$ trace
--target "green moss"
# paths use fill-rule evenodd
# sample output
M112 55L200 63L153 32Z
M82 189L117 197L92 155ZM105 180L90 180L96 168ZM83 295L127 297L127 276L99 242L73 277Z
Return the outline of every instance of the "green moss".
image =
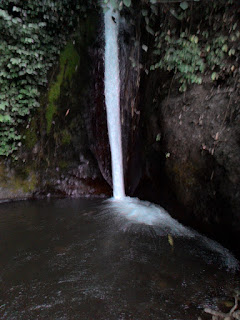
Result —
M31 174L28 179L28 183L27 187L29 192L32 192L36 190L36 185L37 187L38 180L35 173L31 173Z
M7 193L9 193L9 198L11 198L15 196L24 196L22 195L27 194L31 193L36 190L37 184L38 184L38 180L36 174L29 168L25 168L18 170L10 171L4 166L5 165L0 163L0 187L4 188Z
M73 74L74 74L79 63L80 58L78 53L73 45L72 41L67 44L65 48L60 55L60 70L56 80L51 86L49 91L48 98L48 105L46 109L47 132L49 135L50 129L51 131L52 120L57 111L57 102L60 96L61 88L65 81L71 81Z
M0 184L1 187L5 187L5 184L7 180L5 169L4 165L1 163L0 164L0 182L1 186Z
M16 178L11 180L11 184L14 191L18 191L21 190L25 193L33 192L36 188L37 184L37 179L35 173L30 173L27 179L23 179L20 177L16 177Z
M63 145L69 145L71 141L71 135L67 129L64 129L61 134L62 136L62 137L61 141Z
M72 43L73 42L69 42L65 48L65 49L61 55L60 56L60 64L62 69L62 67L64 68L63 72L64 74L63 75L64 79L66 79L71 80L73 75L74 74L79 63L79 59L80 59L79 55Z
M27 129L26 130L24 135L25 137L25 144L28 149L32 150L33 148L36 144L38 139L36 131L37 131L37 128L36 121L37 120L33 119L30 124L29 128Z
M49 134L51 129L52 121L53 117L55 114L57 110L56 105L50 102L49 103L47 107L46 112L47 128L47 133Z
M62 169L66 169L68 167L68 163L66 161L62 160L60 161L59 162L59 168Z

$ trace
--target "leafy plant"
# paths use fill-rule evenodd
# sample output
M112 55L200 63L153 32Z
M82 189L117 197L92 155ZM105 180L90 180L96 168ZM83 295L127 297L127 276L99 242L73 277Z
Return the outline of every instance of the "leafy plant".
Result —
M28 123L31 118L31 111L39 106L38 100L41 90L47 86L48 82L47 78L48 72L55 62L60 50L65 43L67 36L76 25L78 21L80 14L84 15L86 10L86 6L82 0L33 0L27 1L15 0L11 2L7 0L0 1L0 111L0 156L10 156L21 144L21 136L19 132L19 124L24 122Z
M226 11L226 4L232 7L233 3L231 0L227 1L220 0L216 2L203 1L198 3L193 3L183 1L179 4L167 4L160 8L160 18L163 22L159 25L152 26L154 37L154 48L153 52L155 56L150 66L150 70L160 69L173 72L180 83L179 91L185 91L188 85L194 83L201 84L203 74L210 75L210 78L213 82L225 73L234 71L235 67L232 63L234 56L236 60L239 52L239 47L237 42L240 37L240 33L237 29L238 23L233 17L232 10ZM146 16L147 10L142 10L142 15ZM147 26L145 31L149 32Z
M168 35L164 36L163 32L160 37L156 38L156 45L157 49L154 51L156 55L160 55L161 59L155 64L150 67L151 70L158 68L169 71L173 71L177 76L181 84L180 91L185 91L187 87L187 84L195 83L202 84L202 78L198 74L203 72L205 68L205 65L201 57L201 51L198 45L198 38L194 35L187 37L184 31L179 38L171 37ZM161 51L161 45L162 41L159 40L163 37L166 44Z

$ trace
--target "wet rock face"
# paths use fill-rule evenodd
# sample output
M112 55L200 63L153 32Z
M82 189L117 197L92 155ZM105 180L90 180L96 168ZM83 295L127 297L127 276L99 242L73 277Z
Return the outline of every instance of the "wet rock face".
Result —
M153 185L159 186L159 178L164 175L163 181L175 196L177 201L184 207L185 215L191 215L193 220L197 221L201 224L209 225L214 230L221 229L236 235L239 240L240 222L240 166L240 134L239 123L240 119L239 98L239 93L228 88L217 88L208 82L201 86L193 86L186 94L181 94L174 90L161 102L152 109L146 117L145 128L148 133L148 153L146 157L146 173ZM162 171L156 169L158 163ZM153 141L150 146L149 141Z
M92 86L90 89L89 104L90 108L85 114L85 119L87 131L89 142L89 146L97 161L99 169L102 175L107 182L110 186L112 185L111 168L111 159L107 125L107 121L105 101L104 94L104 60L104 40L99 32L96 43L94 48L92 48L91 53L93 64L93 68L91 73L92 81ZM101 30L104 28L101 26Z
M209 220L212 223L220 224L224 223L233 224L240 221L239 209L240 205L239 197L240 191L240 171L239 162L240 158L239 131L239 123L240 115L238 107L235 103L237 100L237 92L234 96L224 90L214 89L210 91L208 87L193 87L186 95L173 98L166 99L163 103L161 111L165 148L169 155L165 162L165 168L173 184L174 188L177 192L178 199L187 207L191 208L196 215L201 215L201 219ZM233 220L229 219L232 215Z
M111 194L111 190L106 182L99 173L99 171L95 163L88 162L90 161L85 158L84 162L80 162L78 166L77 165L64 171L56 167L55 170L53 168L49 169L41 176L42 180L41 187L36 190L33 197L39 198L47 196L68 197L73 197L73 198L85 196L90 197L104 197Z
M7 162L0 162L0 203L3 201L12 199L13 200L19 200L27 198L32 196L32 193L36 190L37 182L38 177L34 171L30 170L25 170L19 167L11 168Z
M130 23L130 17L123 12L120 19L119 34L119 47L120 69L120 81L121 85L120 100L121 110L122 132L123 162L125 177L125 187L127 195L132 195L138 184L142 174L141 151L143 146L141 140L139 132L140 110L139 98L140 98L139 92L141 75L141 70L140 63L141 59L140 32L140 20L137 14L134 26Z

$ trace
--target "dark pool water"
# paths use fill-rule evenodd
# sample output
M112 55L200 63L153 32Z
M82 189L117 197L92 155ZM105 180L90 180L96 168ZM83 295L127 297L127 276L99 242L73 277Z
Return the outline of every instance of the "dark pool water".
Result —
M204 307L221 308L226 300L230 300L239 287L239 273L228 272L214 253L210 253L192 240L179 237L160 236L152 226L128 224L110 212L105 212L102 208L103 200L77 199L60 200L28 201L0 204L0 319L21 320L34 319L136 319L185 320L210 319L203 311Z

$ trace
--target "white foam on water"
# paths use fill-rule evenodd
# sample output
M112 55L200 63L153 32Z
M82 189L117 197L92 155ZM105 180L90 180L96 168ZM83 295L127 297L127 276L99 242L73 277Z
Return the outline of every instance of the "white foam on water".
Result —
M108 209L112 210L113 212L118 214L130 221L136 223L148 225L152 226L156 225L160 225L162 230L165 234L170 232L174 235L179 236L185 236L192 237L192 232L170 216L164 209L151 203L146 201L142 201L137 198L125 197L124 199L118 200L112 198L106 201Z
M107 114L108 133L111 151L112 174L113 186L113 196L117 199L122 199L125 195L123 174L122 155L121 127L120 114L120 82L119 69L118 44L119 11L114 9L110 2L109 5L108 3L109 9L104 15L105 29L105 77L104 75L105 83L105 99Z
M230 252L230 251L215 241L208 238L189 228L184 226L176 220L174 219L161 207L146 201L142 201L136 198L126 197L120 200L114 198L108 199L105 203L104 210L112 214L114 214L129 221L130 224L141 224L153 226L155 231L158 236L171 235L175 237L182 237L188 239L195 239L199 245L219 256L223 264L230 270L235 271L239 269L239 262Z

